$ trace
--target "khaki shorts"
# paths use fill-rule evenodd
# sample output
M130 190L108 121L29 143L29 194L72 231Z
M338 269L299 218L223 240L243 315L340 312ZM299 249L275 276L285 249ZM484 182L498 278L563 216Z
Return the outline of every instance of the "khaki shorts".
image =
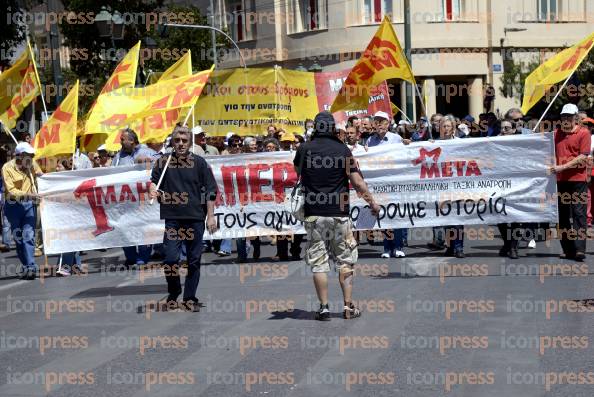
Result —
M310 216L304 220L304 227L307 233L308 239L305 255L305 263L309 265L314 273L330 271L329 260L331 256L335 264L336 271L343 273L351 272L358 258L357 242L352 233L351 221L349 217L332 217Z

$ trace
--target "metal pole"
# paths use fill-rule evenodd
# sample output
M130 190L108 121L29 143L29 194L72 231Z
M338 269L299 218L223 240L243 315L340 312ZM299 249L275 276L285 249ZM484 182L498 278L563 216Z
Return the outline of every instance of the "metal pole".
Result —
M412 70L412 55L411 32L410 2L410 0L404 0L404 18L405 40L405 54L407 58L408 62ZM406 84L406 112L408 115L409 119L417 119L413 114L413 98L412 87L408 84Z
M234 45L238 52L241 63L244 69L247 70L247 67L244 59L239 47L235 41L227 34L223 31L215 27L204 25L191 25L183 24L167 23L163 25L174 27L188 28L201 29L209 29L219 33L223 35Z
M535 132L555 101L567 84L568 82L575 72L575 69L567 78L552 100L547 107L535 126L533 130L533 132Z
M215 69L218 65L217 66L216 39L216 32L217 31L213 30L211 31L211 35L213 54L213 62L215 66ZM210 0L211 16L211 20L212 28L215 28L215 15L214 4L214 0Z

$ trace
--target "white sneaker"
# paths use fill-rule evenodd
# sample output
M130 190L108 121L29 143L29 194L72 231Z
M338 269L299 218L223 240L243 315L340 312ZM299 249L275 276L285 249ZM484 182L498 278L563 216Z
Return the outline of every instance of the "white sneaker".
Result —
M56 272L58 276L67 277L71 275L71 273L67 270L63 268Z
M528 248L533 249L537 248L536 247L536 243L534 239L532 239L528 244Z
M397 258L401 257L405 257L406 256L404 252L399 250L396 250L395 253L395 257Z
M388 253L382 253L381 256L381 258L390 258L390 254Z

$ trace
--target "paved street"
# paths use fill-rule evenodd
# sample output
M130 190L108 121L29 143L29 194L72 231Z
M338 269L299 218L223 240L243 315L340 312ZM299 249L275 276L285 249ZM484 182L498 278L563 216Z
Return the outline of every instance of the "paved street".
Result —
M83 274L67 278L46 277L33 281L20 281L14 276L15 252L3 254L0 292L0 396L238 396L243 395L304 396L592 396L594 379L592 306L583 301L594 296L594 278L587 263L558 260L559 242L539 242L536 250L520 249L521 258L514 261L497 256L501 241L465 241L466 259L446 258L427 249L421 235L431 231L418 229L410 240L406 259L380 259L381 246L360 245L360 261L355 282L355 301L364 312L361 318L349 321L341 319L342 299L335 273L330 284L332 319L327 324L312 320L318 304L310 277L302 262L271 263L276 248L265 244L260 262L240 265L210 253L204 255L198 296L204 304L200 313L161 311L155 303L166 295L164 278L159 270L124 270L122 250L95 251L83 256ZM594 255L592 243L587 252Z

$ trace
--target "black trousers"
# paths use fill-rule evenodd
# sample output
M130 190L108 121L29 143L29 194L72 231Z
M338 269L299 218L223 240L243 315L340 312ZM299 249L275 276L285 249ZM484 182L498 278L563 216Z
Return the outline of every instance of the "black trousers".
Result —
M587 182L558 182L558 198L559 220L560 242L564 253L568 256L572 256L579 252L585 253L586 248L587 224L587 195Z
M510 224L504 223L497 225L501 235L504 244L504 248L509 249L517 249L518 245L518 241L521 240L523 234L520 223L512 223Z
M281 235L277 237L277 256L282 260L287 260L289 252L289 235ZM291 243L290 253L292 258L300 257L301 253L301 245L304 235L300 234L292 234L293 240Z
M205 225L204 221L184 220L173 220L167 219L165 222L164 247L165 255L164 267L166 279L168 286L169 299L175 299L182 293L179 270L179 261L183 241L186 246L188 269L184 287L183 301L196 300L196 292L200 277L200 263L203 246L202 242Z

